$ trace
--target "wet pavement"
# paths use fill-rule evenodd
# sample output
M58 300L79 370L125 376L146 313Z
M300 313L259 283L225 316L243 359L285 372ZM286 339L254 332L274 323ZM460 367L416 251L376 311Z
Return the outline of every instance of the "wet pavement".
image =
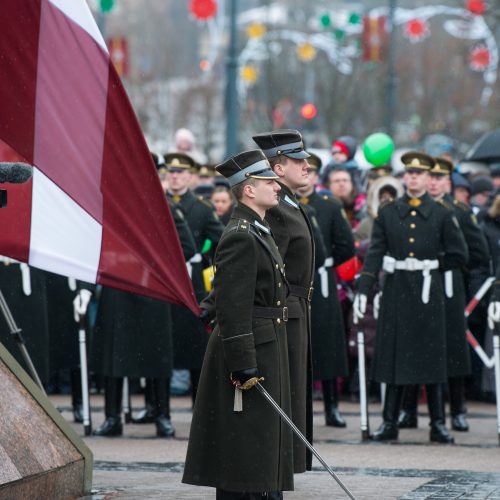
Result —
M325 427L321 401L316 401L314 408L315 447L354 496L359 500L378 499L421 500L425 499L500 500L500 451L496 423L496 406L485 403L469 403L469 422L471 430L465 433L454 432L455 445L440 445L429 442L428 419L425 406L420 406L419 429L402 430L398 442L388 444L362 441L359 426L358 403L341 402L340 408L347 421L347 429ZM94 474L92 494L83 499L88 500L168 498L177 499L214 499L214 489L185 485L180 483L187 444L191 415L189 397L172 399L172 420L176 429L176 438L167 440L156 438L154 424L141 425L125 424L123 436L115 438L83 437L94 454ZM312 472L295 476L295 492L285 492L285 500L328 499L342 499L348 497L318 462L314 460ZM100 425L104 418L102 396L91 396L93 427ZM71 418L69 396L51 396L52 400L67 419ZM381 422L379 404L370 404L370 426L374 430ZM143 403L142 396L134 396L132 401L133 409L139 409ZM83 436L83 426L73 424L76 431Z

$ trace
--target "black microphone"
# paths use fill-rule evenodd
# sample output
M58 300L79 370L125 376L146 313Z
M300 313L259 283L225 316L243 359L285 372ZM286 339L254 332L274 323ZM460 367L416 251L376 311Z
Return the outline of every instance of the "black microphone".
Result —
M0 162L0 183L15 183L15 184L27 182L32 176L33 170L32 166L24 163L14 162Z

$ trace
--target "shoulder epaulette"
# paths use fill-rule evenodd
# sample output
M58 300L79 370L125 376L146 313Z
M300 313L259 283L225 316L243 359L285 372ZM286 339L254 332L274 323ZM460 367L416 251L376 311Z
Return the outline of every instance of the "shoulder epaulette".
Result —
M196 197L197 201L201 202L202 204L206 206L212 210L214 210L214 209L213 205L202 196L201 197L200 195Z
M471 210L469 206L466 204L460 201L456 200L453 201L454 206L458 207L459 208L464 211L468 212Z
M442 199L437 200L437 203L442 206L448 210L452 209L452 207L448 202L441 198Z
M250 232L251 225L250 224L247 220L241 219L238 220L237 231L240 232L246 232L246 233Z

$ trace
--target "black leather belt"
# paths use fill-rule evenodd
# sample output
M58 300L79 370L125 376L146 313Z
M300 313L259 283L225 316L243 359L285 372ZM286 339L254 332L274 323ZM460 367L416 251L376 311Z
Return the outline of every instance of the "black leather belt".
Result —
M277 319L285 321L288 321L288 307L262 307L254 306L253 311L253 317L260 318L273 319Z
M289 284L289 288L291 295L306 299L310 302L312 299L313 292L314 288L313 287L309 287L309 288L297 285Z

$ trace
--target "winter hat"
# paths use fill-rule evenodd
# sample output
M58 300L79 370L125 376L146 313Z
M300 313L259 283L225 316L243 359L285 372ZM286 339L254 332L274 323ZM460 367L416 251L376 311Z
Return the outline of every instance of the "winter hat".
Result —
M471 183L471 193L473 196L477 194L487 192L491 192L495 190L492 180L489 176L477 176Z
M349 136L342 136L332 143L332 154L339 152L344 154L347 156L347 160L351 160L354 156L356 152L357 146L357 141L353 137Z

